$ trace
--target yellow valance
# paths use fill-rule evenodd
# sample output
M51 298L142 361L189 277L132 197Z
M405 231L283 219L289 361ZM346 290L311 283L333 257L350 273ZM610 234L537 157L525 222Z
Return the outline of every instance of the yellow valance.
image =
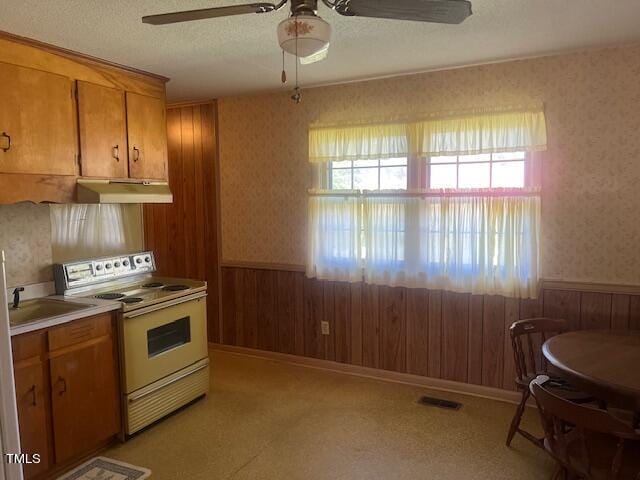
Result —
M310 162L318 163L323 162L351 160L384 159L406 157L409 151L409 125L405 123L391 123L332 128L312 128L309 133L310 149Z
M311 128L309 132L309 161L315 163L350 160L381 159L412 156L423 157L438 155L458 155L497 152L545 150L547 141L545 117L541 109L516 111L463 114L408 122L384 123L356 126Z

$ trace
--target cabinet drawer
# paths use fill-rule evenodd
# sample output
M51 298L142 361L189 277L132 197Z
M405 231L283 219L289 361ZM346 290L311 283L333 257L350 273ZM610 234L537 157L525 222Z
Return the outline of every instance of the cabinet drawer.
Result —
M15 363L35 357L40 357L45 349L45 338L46 332L42 331L38 331L14 336L11 338L13 361Z
M48 333L49 345L49 351L53 351L106 335L110 335L112 328L112 315L109 313L84 319L76 320L62 326L51 329Z

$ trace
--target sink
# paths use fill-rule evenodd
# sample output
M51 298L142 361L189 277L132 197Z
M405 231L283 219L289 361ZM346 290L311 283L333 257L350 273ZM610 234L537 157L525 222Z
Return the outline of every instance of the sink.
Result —
M92 305L86 304L82 304L53 299L43 298L21 301L19 306L16 310L9 306L9 314L10 326L16 326L63 315L92 307Z

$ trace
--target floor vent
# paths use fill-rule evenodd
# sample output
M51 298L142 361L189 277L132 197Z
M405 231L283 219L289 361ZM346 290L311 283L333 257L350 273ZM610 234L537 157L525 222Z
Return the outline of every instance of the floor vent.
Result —
M458 402L427 396L422 396L417 403L428 406L432 406L445 409L454 410L459 410L462 406L462 404Z

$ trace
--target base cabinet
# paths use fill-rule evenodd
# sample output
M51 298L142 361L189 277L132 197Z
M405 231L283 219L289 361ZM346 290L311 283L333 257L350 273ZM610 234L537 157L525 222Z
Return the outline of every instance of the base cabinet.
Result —
M14 368L22 453L40 455L40 462L24 466L25 479L47 478L114 440L121 433L119 370L114 317L110 314L103 314L49 329L13 337Z
M53 433L56 463L60 463L70 460L89 445L95 446L103 444L119 432L118 396L117 379L114 367L113 349L109 338L104 338L97 343L85 346L81 345L77 348L50 359L49 365L52 384Z
M45 365L39 359L15 366L15 382L22 451L31 455L38 454L38 463L24 464L24 478L32 478L47 471L51 466L50 447L48 429L48 418L47 392L43 370Z

